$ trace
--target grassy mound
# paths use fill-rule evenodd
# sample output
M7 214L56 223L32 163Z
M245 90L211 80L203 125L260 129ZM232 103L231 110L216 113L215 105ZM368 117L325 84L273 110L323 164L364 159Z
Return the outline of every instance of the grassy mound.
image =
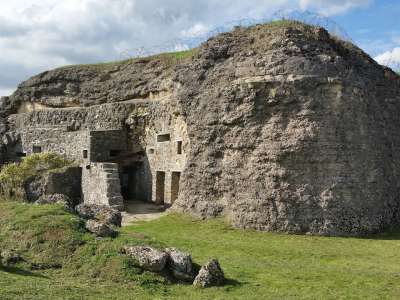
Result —
M167 283L166 279L159 275L143 271L137 267L132 259L120 253L120 249L125 245L148 244L160 247L164 245L148 238L137 238L133 235L122 235L116 239L107 238L97 239L91 234L87 233L84 227L84 221L77 216L69 212L61 205L37 205L18 202L1 201L0 206L0 251L15 250L24 260L12 267L4 266L0 268L0 299L7 298L8 292L18 295L24 295L24 299L30 295L35 299L32 289L35 289L38 280L45 278L51 278L58 282L73 284L77 282L84 282L91 285L101 281L104 285L113 284L117 287L117 283L128 283L139 287L142 291L154 289ZM33 280L26 287L24 279L26 276ZM46 291L42 299L51 298ZM19 294L21 288L30 290ZM63 297L62 292L56 297ZM7 286L6 291L1 287ZM81 292L77 295L81 296Z
M24 266L28 268L31 264L44 266L62 266L72 253L90 237L85 232L83 222L76 216L69 213L60 205L32 205L23 203L2 201L0 204L0 250L16 250L29 263Z
M26 262L11 268L0 269L0 299L398 299L400 295L399 233L389 233L367 238L334 238L277 234L233 229L220 219L205 221L196 220L186 216L172 214L154 221L138 223L121 229L117 239L97 239L84 232L81 221L58 206L38 206L20 203L2 202L0 206L0 247L7 249L11 247L19 251L26 260L38 263L59 263L63 268L50 268L42 270L32 270ZM133 261L120 253L121 245L148 244L158 247L173 246L192 253L195 262L202 264L212 257L218 257L228 279L226 286L202 290L194 288L190 285L171 283L162 277L136 268Z
M23 159L23 161L19 163L11 163L2 167L0 174L0 195L7 198L25 199L24 183L31 179L39 176L46 172L53 171L71 165L72 162L57 154L53 153L39 153L37 154L33 154Z

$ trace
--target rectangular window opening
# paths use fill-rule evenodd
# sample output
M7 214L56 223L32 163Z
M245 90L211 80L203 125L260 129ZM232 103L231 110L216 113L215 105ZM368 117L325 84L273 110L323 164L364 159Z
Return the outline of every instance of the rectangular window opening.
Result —
M165 142L170 141L170 134L159 134L161 135L157 135L157 142Z
M40 146L33 146L32 152L35 153L41 153L42 151L42 147Z
M121 151L122 150L110 150L110 157L115 157L119 155L120 155Z
M84 159L88 158L88 150L83 150L83 158L86 158Z
M177 141L177 154L182 154L182 141Z

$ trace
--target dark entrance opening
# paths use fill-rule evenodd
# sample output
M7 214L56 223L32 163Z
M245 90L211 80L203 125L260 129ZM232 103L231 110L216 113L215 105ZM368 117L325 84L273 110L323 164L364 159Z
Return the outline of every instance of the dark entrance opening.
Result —
M156 176L156 204L164 204L165 186L165 172L159 171L157 171Z
M40 146L33 146L32 151L34 153L41 153L42 151L42 147Z
M125 201L146 201L146 196L144 178L144 171L142 162L138 162L131 165L123 167L120 180L121 180L121 192L123 197Z
M179 172L172 172L171 177L171 204L174 203L177 198L178 198L179 190L180 177L181 173Z

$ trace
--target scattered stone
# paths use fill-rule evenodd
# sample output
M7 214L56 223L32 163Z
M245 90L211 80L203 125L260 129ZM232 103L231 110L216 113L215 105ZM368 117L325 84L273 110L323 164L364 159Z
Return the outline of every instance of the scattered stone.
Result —
M165 267L169 256L166 252L159 250L153 248L148 246L125 246L123 249L124 253L128 255L137 260L140 267L147 270L154 272L161 272Z
M23 260L21 256L14 250L5 250L1 252L0 256L1 264L6 266L9 265L15 264Z
M99 237L114 237L118 234L117 233L110 225L94 220L88 220L85 225L86 229L94 234Z
M223 284L225 280L224 274L217 259L213 259L210 261L201 268L193 283L194 286L204 288L214 286L218 286Z
M83 203L75 207L77 214L81 217L87 219L94 219L99 221L103 223L117 226L121 227L122 217L121 212L111 207L93 204L83 204Z
M187 281L192 281L194 277L193 266L192 260L190 254L180 251L174 248L168 248L164 251L169 255L167 263L169 269L175 278L180 280Z
M62 268L62 265L58 263L31 263L30 265L30 269L33 270L45 270L54 269L58 269Z

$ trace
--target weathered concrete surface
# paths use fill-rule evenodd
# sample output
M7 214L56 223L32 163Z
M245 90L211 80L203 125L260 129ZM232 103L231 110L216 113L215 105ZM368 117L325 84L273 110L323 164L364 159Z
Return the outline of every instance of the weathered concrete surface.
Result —
M166 252L147 246L124 246L123 251L128 255L135 259L141 268L154 272L159 272L163 271L166 265L168 259L168 255Z
M225 281L225 278L224 273L217 259L212 259L207 263L203 266L201 268L198 274L194 280L193 285L197 287L204 288L223 285Z
M169 269L174 277L179 280L188 281L193 281L194 277L195 277L193 264L191 256L189 253L186 253L174 248L165 248L165 252L169 255L167 263Z
M63 168L49 171L28 180L24 185L26 201L35 202L40 198L56 194L60 194L64 195L71 200L69 204L73 207L80 202L81 194L81 169L78 167L72 166L68 166Z
M114 237L118 234L117 233L110 225L96 220L87 220L85 226L86 229L90 232L94 234L98 237Z
M270 30L259 25L251 30L238 30L211 40L200 49L200 58L188 66L181 66L177 77L183 88L179 96L188 129L191 146L187 167L182 179L180 196L175 208L205 217L226 214L235 226L262 230L331 235L354 235L379 231L398 222L399 200L400 137L398 133L400 126L400 79L393 72L380 66L358 48L330 37L323 29L310 27Z
M105 224L116 226L120 227L122 220L121 212L108 206L105 206L93 204L87 204L83 203L76 206L75 209L76 212L81 218L95 220Z
M194 55L173 65L167 64L158 58L126 62L101 68L97 66L76 66L43 73L21 84L15 94L1 101L0 129L15 136L2 146L7 154L18 145L18 119L9 114L17 112L23 103L32 102L51 107L75 107L56 111L48 110L24 114L25 124L42 122L56 124L75 120L76 128L85 128L101 123L98 128L115 129L128 128L128 138L148 160L144 163L150 165L151 140L171 124L180 124L188 142L184 146L186 163L180 178L179 198L173 204L174 209L204 217L226 215L235 226L262 230L331 235L356 235L378 231L399 223L400 161L400 79L394 72L379 65L357 47L331 37L324 29L298 24L273 24L253 27L249 29L239 28L230 33L220 35L203 44ZM114 103L136 98L138 104ZM109 102L100 109L90 105ZM167 115L171 116L168 121L156 123ZM139 110L145 97L149 101ZM74 106L91 106L86 109ZM179 117L179 122L172 121Z

